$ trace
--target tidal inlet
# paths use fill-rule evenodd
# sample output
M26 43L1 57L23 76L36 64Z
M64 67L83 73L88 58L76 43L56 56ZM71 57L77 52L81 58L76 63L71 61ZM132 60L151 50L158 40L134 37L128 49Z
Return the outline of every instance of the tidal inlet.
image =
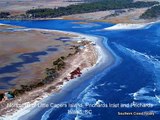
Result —
M160 120L160 21L160 4L158 0L73 0L40 0L36 1L28 0L0 0L0 91L0 120Z

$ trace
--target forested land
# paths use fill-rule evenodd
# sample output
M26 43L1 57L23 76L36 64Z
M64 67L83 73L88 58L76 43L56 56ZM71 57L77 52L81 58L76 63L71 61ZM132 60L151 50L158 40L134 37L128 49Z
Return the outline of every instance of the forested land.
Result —
M58 17L66 15L77 14L82 13L86 13L99 11L112 10L117 9L134 8L140 8L153 6L154 5L159 3L157 2L133 2L133 0L103 0L105 1L94 2L84 3L76 5L72 5L65 7L60 7L56 9L47 8L39 9L33 9L26 11L26 15L29 17L36 18L43 18L50 17L48 18L54 17Z
M51 18L63 16L68 15L84 13L95 12L99 11L114 10L120 9L133 8L138 8L151 7L157 4L159 4L159 2L151 1L153 2L142 2L144 1L133 2L133 0L87 0L87 2L74 5L70 5L66 7L60 7L52 9L53 8L43 8L33 9L27 10L25 14L21 15L13 16L9 14L11 13L5 12L1 12L0 14L0 18L18 18L27 19L44 18ZM147 14L149 14L148 12Z
M156 5L158 6L155 6L149 9L141 15L141 18L146 19L159 18L160 16L160 5Z

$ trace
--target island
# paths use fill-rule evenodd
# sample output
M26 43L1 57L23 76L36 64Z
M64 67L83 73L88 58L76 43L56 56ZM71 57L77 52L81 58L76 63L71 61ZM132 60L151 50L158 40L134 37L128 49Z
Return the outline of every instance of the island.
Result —
M66 82L81 76L83 73L84 69L88 69L96 64L98 59L98 52L96 48L96 44L87 37L80 35L72 33L64 33L66 32L38 29L29 29L16 26L7 25L1 24L0 26L1 30L0 34L1 38L0 42L1 48L0 61L1 59L1 68L0 72L2 81L1 82L1 87L3 88L0 92L0 115L10 114L14 113L16 110L20 110L18 106L14 106L8 107L8 104L20 104L22 105L28 102L32 103L41 100L52 93L58 92L61 88Z
M80 1L76 0L78 1L71 1L61 2L63 1L55 2L47 2L45 6L41 4L43 4L43 2L38 2L40 1L34 2L25 2L27 1L19 2L9 2L11 6L12 5L17 5L17 6L21 5L26 9L22 9L19 7L15 8L15 10L13 10L8 6L4 8L3 5L7 4L4 2L2 2L2 9L0 13L0 19L23 20L43 20L48 19L46 20L53 19L76 19L98 21L117 23L146 23L156 21L155 19L159 19L159 15L157 14L159 9L157 5L159 5L159 2L155 0L156 1L150 0L147 1L143 0L99 0L101 1L93 0L89 1L89 0L85 1L81 0ZM23 5L28 4L31 6L27 8ZM40 6L37 6L37 4L40 4Z
M159 23L160 13L160 3L156 0L90 0L61 0L57 1L43 0L34 1L20 0L19 1L13 0L2 0L0 3L1 10L0 11L0 83L0 120L15 120L27 114L26 111L31 112L33 106L34 106L53 95L60 93L66 86L73 82L78 83L78 87L82 87L79 83L84 78L93 79L94 82L88 82L88 86L84 88L84 93L79 94L79 99L86 92L86 96L84 95L82 100L76 101L81 102L85 101L86 103L93 102L95 106L104 102L99 99L93 99L88 97L100 97L92 91L93 90L97 90L100 86L107 97L106 92L108 94L118 92L122 92L129 88L129 92L130 92L139 85L130 88L124 83L126 75L133 77L132 74L127 72L131 69L124 65L132 63L130 66L135 70L134 76L142 77L138 70L144 71L142 70L150 71L146 68L159 64L159 58L157 50L154 55L146 55L152 52L148 51L147 47L156 49L158 45L158 42L154 41L157 45L156 47L152 45L148 47L149 42L151 42L144 38L155 39L148 35L152 32L148 30L155 22ZM152 89L148 92L145 87L139 88L137 92L128 93L126 98L131 98L135 102L138 95L146 95L151 91L155 93L160 89L156 85L156 80L154 80L156 88ZM133 45L139 37L144 39L139 46L143 45L145 53L138 51L139 47L131 49L129 41L132 40ZM98 85L92 84L105 77L111 69L122 63L122 66L115 72L109 75L105 82ZM143 84L147 78L146 76L151 74L152 70L150 73L146 73L144 79L142 80ZM138 67L138 65L144 62L144 63L149 64L145 69L144 64ZM159 95L155 94L154 97L159 101ZM47 109L43 115L48 118L44 115L49 113ZM142 37L137 31L141 31L143 35ZM106 98L108 101L113 100L113 98ZM155 34L156 38L158 35L158 29ZM134 31L138 35L134 38ZM55 23L50 24L49 21L54 21ZM115 77L117 81L111 82ZM32 26L32 22L38 24ZM126 39L122 34L127 35ZM50 26L45 26L48 22ZM130 59L125 59L126 55ZM123 94L118 93L118 97ZM41 25L42 21L46 23ZM119 50L118 52L114 52L114 50ZM106 85L107 89L102 87ZM122 83L117 84L120 80ZM91 90L87 89L92 86ZM138 58L133 60L130 58L134 58ZM155 79L158 75L154 75ZM126 60L127 63L122 62ZM109 39L111 42L108 44ZM69 89L68 87L65 91Z

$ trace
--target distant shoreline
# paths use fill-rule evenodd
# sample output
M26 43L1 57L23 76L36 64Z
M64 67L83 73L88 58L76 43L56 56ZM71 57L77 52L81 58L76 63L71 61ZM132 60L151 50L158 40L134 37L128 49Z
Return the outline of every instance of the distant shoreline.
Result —
M28 18L24 19L14 18L10 18L6 19L6 18L4 19L0 18L1 21L6 21L4 20L8 21L6 20L13 21L11 20L16 21L38 21L53 20L77 20L89 22L102 22L116 24L122 24L120 23L129 24L145 24L155 22L159 20L158 18L156 19L144 19L146 20L142 19L136 19L133 21L130 19L125 19L124 21L123 16L112 17L107 19L100 19L96 18L96 15L95 16L91 15L94 13L83 13L84 14L78 14L65 16L54 18ZM86 17L89 16L94 17L90 19ZM96 13L94 14L98 14L100 12L96 12L98 13Z
M143 23L154 22L159 16L159 8L160 6L158 1L148 0L147 1L141 0L132 0L134 1L123 0L95 1L96 0L84 1L76 1L78 0L72 1L65 1L61 0L57 1L45 1L45 7L43 2L39 1L20 2L15 0L6 2L0 2L2 8L0 12L0 20L50 20L57 19L80 20L105 22L114 23L130 23L134 24L139 23Z
M55 30L40 29L36 29L34 30L47 31L55 31L65 33L79 35L81 39L82 38L85 38L90 41L91 39L91 41L96 43L96 50L98 50L98 54L99 52L98 57L99 58L96 63L97 64L95 64L88 69L90 72L90 69L96 69L97 65L101 63L102 62L101 59L106 60L107 56L106 58L102 58L105 56L102 54L100 54L105 52L101 49L101 45L100 47L98 43L97 45L97 41L96 41L98 38L90 36L77 33L71 32L67 32ZM22 114L27 114L31 109L32 108L25 107L24 109L20 109L19 112L16 113L12 115L10 114L5 116L6 119L4 119L5 120L7 120L11 118L16 117L16 118L22 116ZM109 56L107 52L108 60L111 59L113 60L109 61L110 62L108 66L112 65L113 63L114 58L110 58L114 56L112 55L111 55L111 51ZM49 94L45 94L44 97L43 97L39 99L37 100L39 101L35 101L31 103L29 104L33 104L32 103L34 104L34 102L37 102L36 103L40 101L38 100L41 100L49 96ZM85 72L82 73L86 74L87 72L85 67L84 70ZM60 88L64 87L60 85ZM64 85L65 87L66 82ZM95 38L96 40L93 39ZM2 117L2 120L4 120L3 119ZM29 27L28 29L30 29ZM109 49L108 51L110 51Z

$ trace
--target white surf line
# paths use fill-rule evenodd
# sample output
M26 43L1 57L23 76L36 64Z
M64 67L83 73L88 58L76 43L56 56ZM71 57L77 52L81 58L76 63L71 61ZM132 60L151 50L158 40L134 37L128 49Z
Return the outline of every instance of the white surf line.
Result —
M0 23L0 25L8 25L6 24Z
M98 51L99 60L96 62L98 63L93 66L85 69L81 72L84 72L82 76L82 78L84 74L85 75L90 74L87 72L92 72L92 70L96 69L102 66L102 64L104 68L105 65L108 66L113 63L108 62L108 65L106 65L106 60L107 62L109 58L108 54L110 54L113 52L109 50L108 46L109 48L108 44L106 49L106 44L105 44L105 49L103 46L102 48L100 44L103 44L104 45L102 42L102 41L103 40L104 40L104 37L103 39L102 38L102 37L97 37L89 36L90 39L87 40L91 40L95 42L96 42L96 46ZM72 83L78 82L79 79L75 79L71 81L70 81L66 84L67 85L63 87L64 92L66 90L64 89L72 88L69 86L74 84ZM45 120L44 118L47 114L47 117L50 113L48 112L54 109L50 108L49 110L45 112L43 116L42 115L41 120ZM84 35L82 36L88 37L88 35ZM105 51L109 51L111 52L109 53ZM105 41L107 42L106 39ZM101 41L100 39L102 39Z
M2 117L0 117L0 120L17 120L22 116L30 112L33 108L32 106L33 106L39 102L38 100L34 100L36 101L31 104L32 103L28 103L30 104L25 106L26 103L23 103L24 107L24 108L18 110L11 115L9 115L7 114ZM100 39L98 37L94 37L89 35L85 35L78 33L72 32L68 32L56 30L39 29L30 28L26 28L26 30L35 30L46 31L55 32L53 31L58 32L65 33L66 35L66 33L71 35L75 34L73 35L77 35L79 36L79 40L83 39L82 40L84 39L82 38L86 38L83 40L94 41L92 42L97 42L96 40ZM104 63L106 59L107 58L104 59L105 56L106 58L106 54L104 52L101 48L101 47L96 44L96 46L95 46L98 52L98 58L97 63L93 66L89 68L89 71L94 68L96 68L96 65L100 64L98 63L103 61ZM41 100L49 96L50 95L46 95L46 96L41 98ZM82 71L85 73L82 74L86 74L86 72L84 72L86 70Z

